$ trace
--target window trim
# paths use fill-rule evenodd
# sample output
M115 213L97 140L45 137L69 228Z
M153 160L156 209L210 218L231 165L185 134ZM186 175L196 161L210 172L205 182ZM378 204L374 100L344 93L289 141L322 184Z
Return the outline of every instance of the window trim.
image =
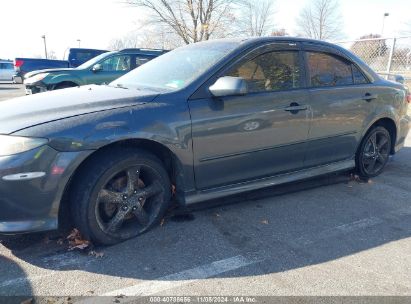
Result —
M371 83L370 79L366 76L362 69L353 61L342 55L328 50L317 48L311 47L307 48L307 47L303 49L303 53L305 63L306 79L306 84L308 89L324 89L337 88L350 87L364 85ZM342 84L334 86L312 86L311 81L310 72L308 58L308 53L319 53L327 55L336 58L341 61L348 63L350 66L351 74L353 82L352 84ZM354 66L358 69L365 79L367 83L360 84L356 84L354 79L353 66Z
M353 81L354 85L364 85L369 84L371 83L367 76L366 76L362 70L358 65L353 62L352 61L351 66ZM353 68L355 67L358 70L365 80L367 82L363 83L356 83L355 81Z
M299 53L299 62L301 71L300 76L301 87L287 90L255 92L247 94L258 94L277 93L294 91L307 89L306 74L306 69L303 52L301 45L301 42L295 41L297 42L280 41L282 42L274 42L266 43L250 48L229 61L222 67L204 82L188 97L188 101L193 101L200 99L214 98L208 90L209 87L219 78L231 68L243 60L251 60L262 54L278 51L294 51Z

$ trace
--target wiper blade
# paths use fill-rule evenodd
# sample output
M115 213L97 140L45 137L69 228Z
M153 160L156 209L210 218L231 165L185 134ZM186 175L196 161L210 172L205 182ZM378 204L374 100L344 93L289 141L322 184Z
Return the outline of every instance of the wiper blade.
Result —
M126 87L122 84L118 83L117 83L116 86L116 88L126 89L130 89Z

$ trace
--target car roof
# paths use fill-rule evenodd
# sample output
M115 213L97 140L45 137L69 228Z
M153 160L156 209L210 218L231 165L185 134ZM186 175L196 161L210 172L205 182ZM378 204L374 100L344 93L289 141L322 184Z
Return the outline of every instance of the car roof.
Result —
M223 41L230 41L237 42L243 45L260 43L279 42L294 42L311 43L313 44L339 48L344 49L337 45L326 41L307 38L288 36L270 36L266 37L258 37L244 38L222 39L219 40Z
M160 49L155 49L137 48L127 48L119 51L117 52L120 53L125 53L138 54L157 55L164 54L162 53L168 52L168 50Z
M70 51L93 51L104 52L108 52L108 50L95 49L89 48L70 48Z

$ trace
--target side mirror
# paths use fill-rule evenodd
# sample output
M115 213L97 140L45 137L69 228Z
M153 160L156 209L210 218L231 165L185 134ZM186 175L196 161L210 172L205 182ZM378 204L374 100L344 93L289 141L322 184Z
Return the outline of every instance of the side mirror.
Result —
M244 95L248 93L248 89L246 81L242 78L240 77L236 77L226 76L218 79L209 89L212 95L216 97L218 97Z
M100 65L102 64L95 64L92 68L92 70L93 72L97 72L103 70L102 66Z

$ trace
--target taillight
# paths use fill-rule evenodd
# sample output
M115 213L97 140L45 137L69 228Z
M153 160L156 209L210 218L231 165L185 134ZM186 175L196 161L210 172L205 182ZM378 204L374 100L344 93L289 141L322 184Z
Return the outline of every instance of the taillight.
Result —
M16 68L18 68L22 66L24 62L23 60L15 60L15 63L14 64Z

